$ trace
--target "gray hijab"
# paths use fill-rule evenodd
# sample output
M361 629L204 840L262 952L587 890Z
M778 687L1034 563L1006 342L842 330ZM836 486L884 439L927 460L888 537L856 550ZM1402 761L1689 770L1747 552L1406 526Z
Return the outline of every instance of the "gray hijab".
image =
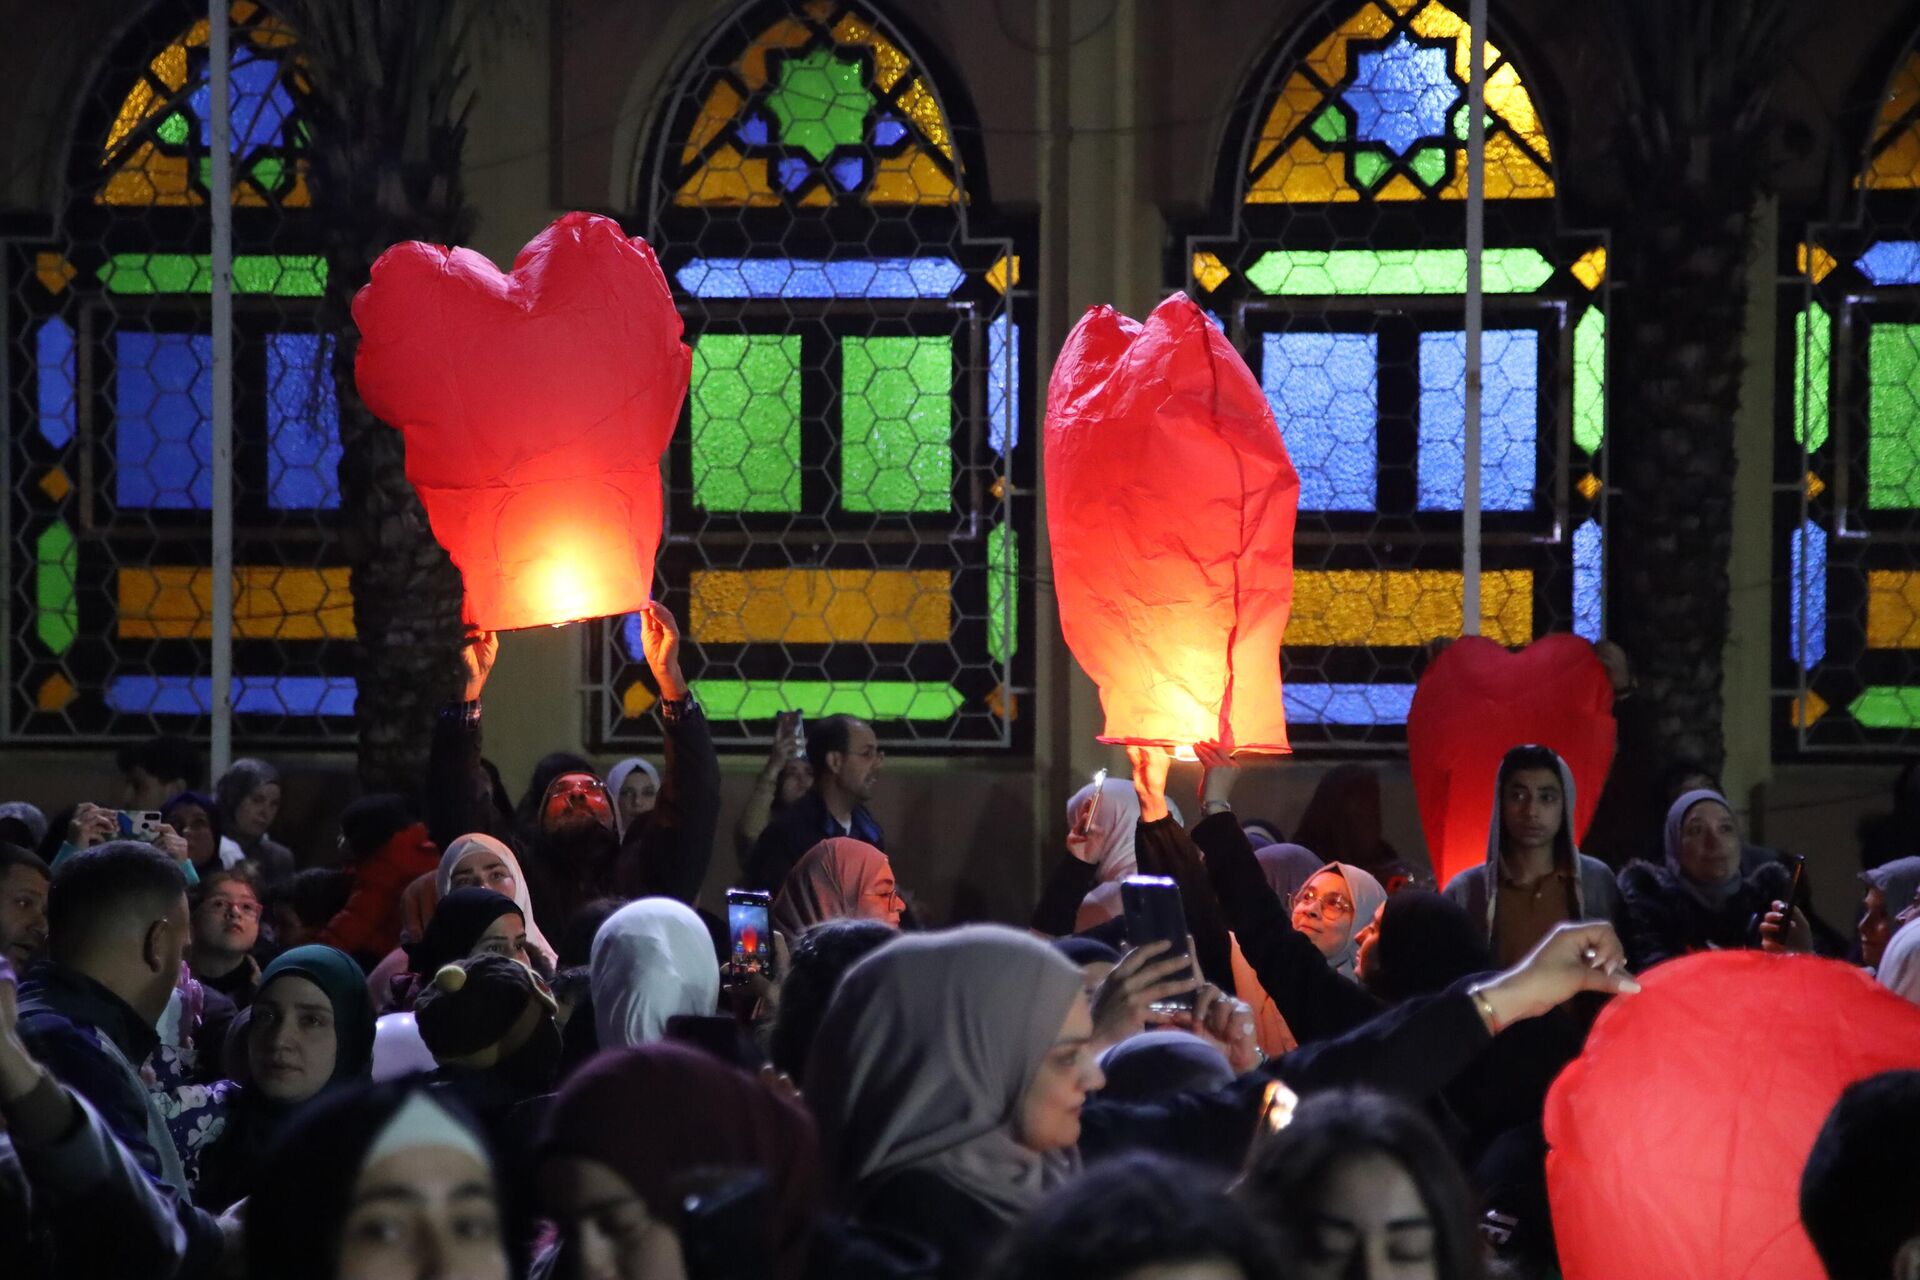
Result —
M1078 1170L1077 1152L1042 1155L1022 1146L1014 1134L1021 1104L1083 983L1079 969L1045 942L1006 927L982 925L902 938L866 956L842 978L824 1015L809 1058L804 1092L819 1121L829 1167L855 1204L884 1178L911 1169L937 1174L1011 1222Z
M1687 875L1679 859L1679 851L1685 818L1692 809L1703 803L1716 803L1733 814L1733 807L1723 794L1710 789L1699 789L1685 793L1676 799L1667 814L1664 830L1664 850L1666 866L1682 889L1709 911L1716 911L1737 894L1743 883L1738 863L1729 878L1717 884L1701 884Z

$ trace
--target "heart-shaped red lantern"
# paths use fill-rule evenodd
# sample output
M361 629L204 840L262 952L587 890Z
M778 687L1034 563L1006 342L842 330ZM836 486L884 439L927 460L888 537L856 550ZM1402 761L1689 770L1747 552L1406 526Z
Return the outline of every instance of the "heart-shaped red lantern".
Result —
M663 515L659 464L689 387L690 355L666 278L645 240L626 237L612 219L570 212L524 247L507 275L474 251L407 241L382 253L351 308L362 337L355 368L358 391L373 413L406 434L406 474L423 502L435 536L463 573L468 621L485 630L515 629L632 612L647 604Z
M1580 1057L1554 1082L1545 1112L1548 1187L1561 1268L1567 1280L1804 1280L1824 1274L1799 1220L1798 1193L1803 1167L1821 1126L1846 1085L1885 1070L1920 1067L1920 1011L1846 964L1812 957L1733 951L1695 954L1657 966L1641 977L1642 993L1614 999L1599 1019Z
M1292 545L1300 484L1261 388L1226 337L1184 293L1162 302L1143 325L1103 305L1090 310L1070 335L1054 368L1048 391L1044 459L1054 584L1065 638L1079 664L1098 685L1106 718L1102 741L1180 747L1213 742L1228 750L1288 750L1278 657L1292 599Z
M1409 761L1429 857L1442 887L1461 871L1485 863L1499 762L1510 748L1529 743L1550 747L1567 762L1575 783L1574 831L1577 839L1591 822L1612 759L1616 733L1611 682L1590 644L1577 636L1554 633L1515 653L1484 637L1465 637L1449 645L1423 674L1412 701L1407 726Z

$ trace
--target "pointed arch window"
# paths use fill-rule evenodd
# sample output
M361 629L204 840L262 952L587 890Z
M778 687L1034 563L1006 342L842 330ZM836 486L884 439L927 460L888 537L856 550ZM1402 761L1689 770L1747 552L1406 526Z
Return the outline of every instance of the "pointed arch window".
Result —
M1294 609L1283 651L1290 726L1300 744L1361 749L1398 744L1426 645L1458 634L1462 621L1460 511L1464 481L1464 320L1469 34L1464 18L1440 0L1343 0L1281 40L1221 158L1214 213L1187 230L1172 280L1206 306L1258 372L1302 479ZM1604 623L1607 237L1563 230L1557 215L1555 160L1534 84L1496 31L1487 43L1485 334L1482 356L1483 633L1516 646L1553 629L1599 637Z
M1031 546L1031 462L1022 429L1028 410L1029 308L1020 231L992 218L953 77L938 77L900 27L866 4L814 1L745 5L709 35L682 66L638 193L638 216L677 292L694 356L687 417L665 460L668 510L660 580L687 633L687 672L723 745L765 744L781 709L870 719L888 748L1009 751L1026 744L1019 716L1030 605L1019 574L1022 550ZM603 627L590 643L594 733L608 747L651 742L653 691L632 623Z
M173 0L156 6L110 55L79 113L64 209L46 241L8 244L7 585L10 600L0 732L11 738L67 741L202 732L211 699L211 401L208 28L204 6ZM285 743L341 741L352 733L354 623L347 571L335 537L339 447L329 345L315 317L327 270L308 205L304 79L295 34L257 3L234 0L230 43L235 259L235 703L237 736Z

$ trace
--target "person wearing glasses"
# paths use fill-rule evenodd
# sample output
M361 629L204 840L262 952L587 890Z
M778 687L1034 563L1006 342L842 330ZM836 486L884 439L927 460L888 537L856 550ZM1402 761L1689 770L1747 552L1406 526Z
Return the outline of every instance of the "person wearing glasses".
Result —
M744 887L776 891L807 852L826 839L848 837L885 852L884 832L868 808L885 758L871 725L850 716L833 714L809 724L805 752L814 777L811 789L781 811L765 829L743 861Z
M252 954L260 938L262 904L254 876L242 867L214 873L201 882L192 913L192 940L189 957L193 975L205 988L223 995L241 1010L251 1004L262 970Z

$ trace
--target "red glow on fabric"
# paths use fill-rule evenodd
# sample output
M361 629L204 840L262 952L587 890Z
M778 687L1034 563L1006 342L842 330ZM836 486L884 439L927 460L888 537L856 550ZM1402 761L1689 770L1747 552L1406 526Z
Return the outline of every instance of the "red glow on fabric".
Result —
M362 337L355 368L356 385L369 410L406 435L406 474L422 500L434 534L464 575L467 620L483 630L509 630L628 613L646 605L663 520L659 460L675 428L688 387L691 359L668 285L650 247L606 217L570 212L525 246L506 275L475 251L407 241L382 253L351 308Z
M1920 1011L1843 962L1731 950L1697 954L1657 966L1641 977L1642 993L1614 999L1600 1017L1581 1056L1554 1082L1545 1112L1551 1209L1563 1274L1569 1280L1804 1280L1824 1273L1798 1219L1798 1191L1802 1170L1817 1133L1846 1085L1882 1071L1920 1066Z
M1582 837L1592 819L1612 760L1616 736L1611 682L1591 645L1577 636L1553 633L1514 653L1486 637L1465 637L1449 645L1421 676L1407 722L1409 764L1430 858L1443 888L1460 871L1485 863L1500 760L1514 746L1531 743L1550 747L1567 762L1575 783L1574 833Z
M1143 324L1103 305L1089 310L1070 335L1050 377L1044 444L1045 481L1055 589L1065 639L1079 664L1098 685L1105 716L1102 742L1182 747L1215 742L1224 749L1283 753L1288 747L1278 658L1292 600L1292 548L1300 484L1261 388L1226 337L1184 293L1164 301Z

